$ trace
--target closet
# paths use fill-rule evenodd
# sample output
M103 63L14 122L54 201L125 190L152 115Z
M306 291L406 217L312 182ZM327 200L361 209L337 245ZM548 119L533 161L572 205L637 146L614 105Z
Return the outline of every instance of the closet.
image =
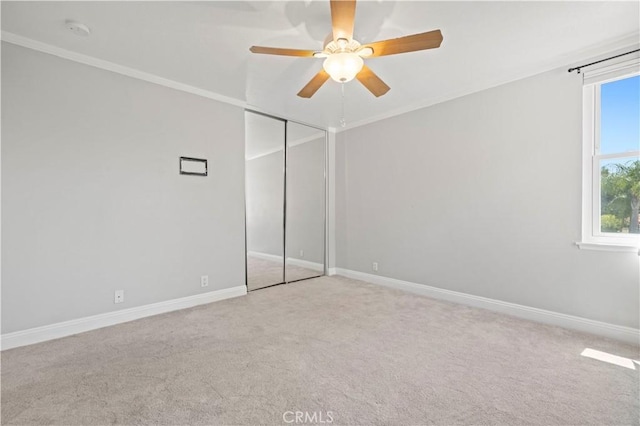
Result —
M325 271L326 209L326 132L321 129L251 111L245 111L245 177L247 286L249 291L276 285L324 275Z

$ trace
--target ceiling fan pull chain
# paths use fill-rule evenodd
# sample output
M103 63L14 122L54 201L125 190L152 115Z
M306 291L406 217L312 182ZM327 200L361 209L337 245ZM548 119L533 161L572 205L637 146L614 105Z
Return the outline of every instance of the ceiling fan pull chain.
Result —
M346 127L345 112L345 82L341 83L341 115L340 124L342 128Z

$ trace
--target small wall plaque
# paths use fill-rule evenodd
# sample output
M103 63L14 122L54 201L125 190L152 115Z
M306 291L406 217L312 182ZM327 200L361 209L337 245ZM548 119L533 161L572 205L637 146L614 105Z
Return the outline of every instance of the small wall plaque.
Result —
M202 159L187 157L180 157L180 174L187 175L203 176L207 176L208 172L206 159Z

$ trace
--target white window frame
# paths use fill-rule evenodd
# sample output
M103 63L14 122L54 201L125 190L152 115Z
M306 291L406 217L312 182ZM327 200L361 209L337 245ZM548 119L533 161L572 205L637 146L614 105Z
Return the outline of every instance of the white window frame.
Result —
M602 84L613 81L640 75L640 57L596 69L584 74L583 98L583 174L582 241L577 243L580 248L613 251L636 252L640 255L640 234L629 234L607 233L601 231L601 211L600 160L611 158L632 158L640 156L640 150L621 153L607 154L599 154L600 138L600 90Z

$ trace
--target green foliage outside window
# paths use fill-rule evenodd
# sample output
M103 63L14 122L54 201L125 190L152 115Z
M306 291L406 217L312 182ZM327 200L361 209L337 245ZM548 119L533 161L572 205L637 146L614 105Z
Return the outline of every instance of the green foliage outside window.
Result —
M601 231L616 233L640 233L639 219L640 205L640 159L620 164L607 165L601 168Z
M601 217L601 232L619 232L623 229L624 223L624 219L619 218L612 214L602 214Z

